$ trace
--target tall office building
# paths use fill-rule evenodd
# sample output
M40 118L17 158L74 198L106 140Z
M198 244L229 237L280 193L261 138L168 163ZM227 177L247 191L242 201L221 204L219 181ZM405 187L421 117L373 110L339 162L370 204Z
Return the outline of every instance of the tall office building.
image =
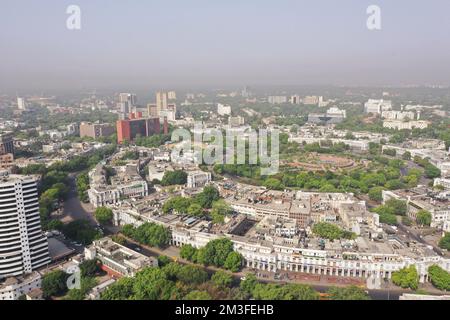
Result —
M177 100L177 96L175 91L169 91L168 94L168 99L171 100Z
M30 273L37 269L50 263L51 261L49 254L47 238L42 234L39 210L37 183L35 178L30 176L10 175L6 172L0 172L0 279Z
M26 102L24 98L22 98L18 97L17 100L18 109L21 110L25 110L26 108Z
M137 99L135 94L127 93L120 93L119 96L118 108L121 114L121 119L125 119L127 115L133 111L132 109L136 106L137 102Z
M13 135L10 133L1 133L0 131L0 155L9 154L14 154L14 144Z
M156 102L157 112L158 116L160 114L162 110L167 110L168 104L168 97L167 92L164 92L160 91L156 93Z

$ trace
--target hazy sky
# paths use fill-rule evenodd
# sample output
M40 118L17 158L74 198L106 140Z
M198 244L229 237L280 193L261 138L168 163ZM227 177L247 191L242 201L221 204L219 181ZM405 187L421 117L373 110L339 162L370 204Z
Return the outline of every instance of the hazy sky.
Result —
M179 87L241 85L272 85L323 84L356 85L450 84L450 1L446 0L266 0L33 0L0 0L0 92L9 91L76 89L88 87L109 88ZM71 4L80 5L82 12L82 30L70 32L66 27L66 7ZM380 5L382 12L382 31L369 31L366 27L366 8L372 4Z

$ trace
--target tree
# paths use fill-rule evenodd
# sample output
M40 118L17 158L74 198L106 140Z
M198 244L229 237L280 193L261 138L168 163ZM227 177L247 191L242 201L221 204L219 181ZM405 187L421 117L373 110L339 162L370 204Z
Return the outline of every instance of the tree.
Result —
M171 234L169 229L161 225L153 223L145 223L133 230L126 230L127 233L131 233L130 235L126 235L132 237L136 241L145 245L162 248L169 244L171 238Z
M211 215L212 218L214 223L223 223L225 219L226 216L231 214L233 210L232 209L228 203L221 199L222 200L215 201L212 206Z
M189 300L193 301L195 300L199 301L204 300L212 300L212 298L208 292L204 291L194 290L187 294L183 299L184 300Z
M430 226L432 221L432 217L431 213L425 210L419 210L421 211L417 212L416 219L417 223L422 226Z
M125 277L120 279L107 288L102 294L101 297L102 300L127 300L133 298L133 289L135 280L136 279L132 278Z
M284 188L284 186L280 180L273 178L269 178L264 182L264 186L269 189L272 190L283 190Z
M200 204L196 203L193 203L188 207L187 212L190 216L201 216L203 213L203 209Z
M427 178L432 179L437 178L441 176L441 170L436 167L430 163L429 163L425 165L424 170L425 168L424 173Z
M163 255L159 256L158 257L158 265L159 267L163 267L167 265L173 261L170 257Z
M174 211L179 214L184 214L188 213L188 210L192 203L191 199L180 196L176 196L176 197L171 198L165 202L162 209L165 214L169 213L173 211Z
M327 291L329 295L331 300L370 300L370 296L362 289L356 286L352 286L343 288L334 287Z
M80 285L80 289L71 289L67 295L65 299L68 300L75 300L77 301L84 300L87 294L97 285L97 280L96 282L95 278L89 277L84 277L82 276Z
M167 279L166 275L161 269L155 268L147 268L137 273L133 286L134 299L139 300L168 300L173 297L176 288L173 282Z
M341 229L337 226L333 224L324 222L320 222L322 223L318 223L313 226L313 233L319 236L320 237L330 240L335 240L343 238L354 238L354 234L350 232L346 232Z
M389 199L391 200L386 201L385 205L390 208L392 209L392 213L396 215L400 215L402 216L406 215L407 209L407 205L406 201L394 199Z
M411 267L406 267L398 271L392 273L392 280L394 284L403 288L409 288L413 290L417 290L419 283L419 276L416 267L413 265L409 266Z
M98 222L102 225L107 225L111 224L113 217L113 212L111 209L104 207L100 207L96 209L95 213L95 217Z
M181 258L191 261L193 261L196 253L197 251L198 250L191 245L189 244L186 245L183 245L180 250L180 254Z
M212 275L211 279L215 285L219 287L220 288L226 288L231 286L233 279L232 275L226 272L222 271L218 271Z
M233 251L228 255L223 266L227 269L233 272L235 272L239 271L242 265L243 258L241 254Z
M223 267L228 256L233 250L233 244L230 239L222 238L223 239L218 239L210 241L204 248L205 250L204 254L205 264L208 265L214 265L219 267Z
M441 290L448 291L450 291L450 273L446 271L437 265L433 265L428 268L428 274L430 278L431 283L437 288Z
M213 202L214 202L220 199L220 195L218 190L215 187L211 186L206 186L201 193L196 196L195 198L195 202L199 204L202 208L204 208L208 209L212 207Z
M196 266L190 265L185 265L180 268L176 276L179 281L190 284L200 284L206 282L208 279L208 275L205 271L200 268Z
M411 153L408 151L407 151L402 155L402 159L405 160L410 161L412 157Z
M246 275L245 279L240 282L240 288L245 292L248 294L251 294L255 288L258 283L258 281L255 275L253 274L249 274L247 275Z
M178 170L174 171L166 171L162 180L161 183L164 186L179 185L183 185L187 183L187 173L181 170Z
M94 276L101 271L101 262L95 259L91 260L87 260L82 262L79 266L81 272L81 276L84 277L90 277Z
M48 222L47 226L47 230L55 230L62 231L64 227L64 223L59 220L52 220Z
M370 199L374 201L380 202L383 200L382 197L382 191L385 189L382 187L374 187L370 189L368 194Z
M42 280L41 289L42 289L44 298L49 298L53 296L59 296L65 294L67 291L67 284L68 274L67 274L61 270L57 270L49 273L43 276Z
M65 236L84 245L88 245L92 243L92 241L101 237L100 232L93 228L88 220L75 220L64 226L63 232Z
M450 250L450 233L446 233L443 238L439 241L439 247L444 248L442 249Z
M288 284L284 285L270 284L264 284L258 283L253 290L252 293L253 298L257 300L319 300L319 294L309 286L297 284Z

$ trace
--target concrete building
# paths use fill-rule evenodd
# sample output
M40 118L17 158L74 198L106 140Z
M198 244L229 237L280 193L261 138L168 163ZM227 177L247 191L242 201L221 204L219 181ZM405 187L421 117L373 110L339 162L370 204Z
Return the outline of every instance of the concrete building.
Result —
M18 97L17 100L17 105L19 110L26 110L27 106L26 102L24 98Z
M42 234L39 209L37 183L36 179L30 176L10 175L6 172L0 172L0 272L0 279L9 277L18 276L32 272L50 263L50 259L47 238Z
M419 187L407 190L382 191L383 203L391 199L404 200L407 204L407 215L412 219L417 219L417 213L422 210L424 210L430 213L432 218L431 223L431 227L439 229L450 233L450 200L431 196L427 188Z
M328 109L326 113L324 114L312 113L314 114L309 114L308 119L308 123L319 124L324 124L322 125L330 124L334 124L342 122L346 117L346 110L342 110L336 107L331 107L333 108Z
M384 121L383 122L383 127L386 128L400 130L424 129L426 129L431 123L428 121L419 120L417 121L411 121L391 120L386 120Z
M110 184L108 184L107 173L102 164L98 164L94 169L89 172L90 184L90 189L88 190L88 194L90 202L94 207L99 207L111 204L115 204L127 198L139 198L147 196L149 192L147 182L139 175L138 166L131 164L119 167L114 167L115 175L116 176L110 177Z
M91 123L84 122L80 124L80 137L89 137L95 139L97 139L101 137L106 137L110 136L115 133L114 127L113 126L109 124Z
M156 94L156 100L157 114L159 115L162 110L166 110L168 106L168 96L167 92L159 91Z
M229 117L228 121L229 123L229 127L239 127L244 125L245 123L245 118L244 118L240 116L235 116L237 117Z
M14 158L13 154L9 153L7 154L0 154L0 170L3 169L9 169L14 166Z
M37 272L32 273L18 277L9 277L5 279L0 281L0 301L10 300L17 300L22 297L28 295L32 292L38 290L40 291L41 286L42 278L41 274Z
M85 258L88 260L99 259L102 263L102 269L110 274L119 276L132 277L136 275L136 273L146 267L158 267L158 260L153 257L148 257L119 244L115 243L111 238L106 237L102 239L94 241L92 245L85 249Z
M294 95L290 97L290 103L296 105L301 104L302 100L300 96L298 95Z
M117 105L117 109L119 110L120 114L120 119L123 120L127 118L127 115L131 113L137 104L137 98L135 94L129 93L120 93L118 99L119 101Z
M226 105L219 103L217 105L217 111L218 115L223 116L230 116L232 111L231 107L230 105Z
M382 100L370 99L365 104L364 108L366 113L368 113L381 114L383 111L387 111L392 109L392 101L386 100L380 99Z
M161 128L160 121L159 117L151 118L142 118L142 115L140 113L136 114L131 114L129 119L117 121L117 137L119 145L125 141L132 142L137 136L146 137L159 134L161 133Z
M177 100L177 95L175 91L169 91L168 94L168 100Z
M12 133L1 133L0 131L0 155L5 154L14 154L14 141Z
M445 188L446 189L450 189L450 178L436 178L434 181L434 186L441 186Z
M268 98L268 102L271 104L283 104L288 102L288 98L285 96L269 96Z
M410 111L398 111L391 110L387 111L382 111L381 115L382 117L383 118L389 120L398 120L402 121L407 120L411 120L415 119L415 113Z
M446 270L450 270L450 260L439 256L426 247L407 243L403 239L385 236L384 240L379 240L376 234L374 239L367 239L363 234L355 240L327 241L322 242L313 237L306 242L297 233L294 221L287 217L267 216L263 218L238 216L233 218L220 229L214 232L211 227L211 223L200 219L182 217L178 215L158 215L160 208L154 207L149 211L147 205L141 208L114 208L114 222L118 225L131 224L138 226L146 222L156 223L170 228L172 235L172 245L179 246L189 244L197 248L203 247L212 240L227 237L234 243L234 249L243 255L245 267L277 273L288 272L299 272L314 275L320 275L340 277L348 277L362 280L371 278L390 279L393 272L414 264L418 270L421 283L428 281L427 267L436 264ZM264 227L264 219L274 219L279 222L278 233L276 224L273 228ZM247 228L256 222L256 227ZM248 230L243 236L241 230Z
M304 105L317 105L320 103L318 102L323 102L323 97L315 96L305 96L302 101Z
M190 188L198 188L203 187L211 182L212 176L210 172L196 171L190 171L189 173L188 171L187 183L187 187Z

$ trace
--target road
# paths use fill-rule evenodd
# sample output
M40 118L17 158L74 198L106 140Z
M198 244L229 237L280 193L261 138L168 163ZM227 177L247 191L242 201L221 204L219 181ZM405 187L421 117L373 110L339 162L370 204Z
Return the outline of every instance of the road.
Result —
M406 225L400 224L399 223L398 227L402 232L406 233L412 238L416 241L423 244L428 246L432 246L434 251L438 253L439 255L444 256L445 256L445 254L443 250L437 246L433 244L427 242L414 230L405 226Z
M91 205L85 204L81 202L77 195L76 188L76 174L69 174L69 183L70 191L65 202L64 201L63 215L61 219L64 223L66 223L77 220L86 220L90 221L93 226L98 225L93 215L93 209Z

